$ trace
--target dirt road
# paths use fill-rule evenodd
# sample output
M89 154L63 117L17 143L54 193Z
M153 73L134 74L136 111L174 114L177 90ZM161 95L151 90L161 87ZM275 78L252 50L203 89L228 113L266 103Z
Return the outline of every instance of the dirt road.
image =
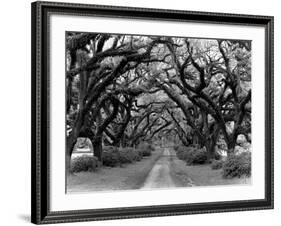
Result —
M181 182L177 176L176 177L173 168L175 160L176 161L178 161L174 150L170 148L165 148L161 157L156 162L154 166L148 175L141 189L162 188L168 188L179 187L184 186L182 180Z

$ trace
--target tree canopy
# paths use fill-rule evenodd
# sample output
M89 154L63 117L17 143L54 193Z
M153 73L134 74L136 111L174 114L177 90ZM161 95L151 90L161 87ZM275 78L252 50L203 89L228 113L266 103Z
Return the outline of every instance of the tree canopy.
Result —
M251 42L243 40L232 40L145 36L72 32L66 32L66 80L67 144L67 155L70 159L75 144L80 136L91 139L95 155L101 160L103 145L124 146L136 146L142 142L156 142L164 138L179 142L187 146L193 144L206 148L211 159L213 155L215 147L219 139L225 143L228 153L233 152L239 135L243 135L250 143L251 125Z

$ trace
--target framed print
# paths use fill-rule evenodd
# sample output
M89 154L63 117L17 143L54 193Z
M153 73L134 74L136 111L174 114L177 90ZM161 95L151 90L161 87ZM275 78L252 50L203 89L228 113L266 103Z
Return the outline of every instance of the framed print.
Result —
M37 224L175 215L263 209L273 208L273 17L263 16L181 11L48 2L33 2L32 7L32 215L32 222Z

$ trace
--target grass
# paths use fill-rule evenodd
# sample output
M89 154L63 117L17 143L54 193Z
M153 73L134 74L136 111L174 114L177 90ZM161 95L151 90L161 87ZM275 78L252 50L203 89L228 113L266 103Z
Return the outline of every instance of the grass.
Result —
M183 161L178 159L172 162L173 165L171 166L173 177L182 182L183 186L205 186L222 185L245 184L250 184L251 182L251 178L246 177L242 178L238 178L226 179L222 177L222 169L214 170L211 169L211 164L197 165L193 165L189 166Z
M141 161L130 164L123 164L122 167L100 167L97 171L93 172L82 172L76 173L67 177L67 193L79 193L97 191L127 190L140 188L152 168L162 153L162 149L157 149L148 157L144 157Z
M69 175L67 179L67 193L78 193L98 191L128 190L141 188L149 173L156 162L162 154L163 150L164 149L158 148L148 157L144 157L141 161L130 164L124 164L120 167L104 167L104 166L93 172L80 172L73 175ZM226 179L222 177L222 169L214 170L211 169L211 164L189 166L183 161L178 159L173 149L170 150L172 155L169 160L169 172L176 187L201 186L229 185L242 184L251 184L251 178L243 177L245 178L238 178Z

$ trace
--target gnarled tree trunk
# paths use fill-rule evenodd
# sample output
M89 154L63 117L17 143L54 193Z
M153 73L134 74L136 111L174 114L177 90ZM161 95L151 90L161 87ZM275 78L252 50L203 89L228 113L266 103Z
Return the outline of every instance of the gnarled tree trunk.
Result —
M103 152L102 143L102 138L100 137L96 137L96 138L92 140L93 150L94 156L97 157L99 162L102 162L102 150Z

